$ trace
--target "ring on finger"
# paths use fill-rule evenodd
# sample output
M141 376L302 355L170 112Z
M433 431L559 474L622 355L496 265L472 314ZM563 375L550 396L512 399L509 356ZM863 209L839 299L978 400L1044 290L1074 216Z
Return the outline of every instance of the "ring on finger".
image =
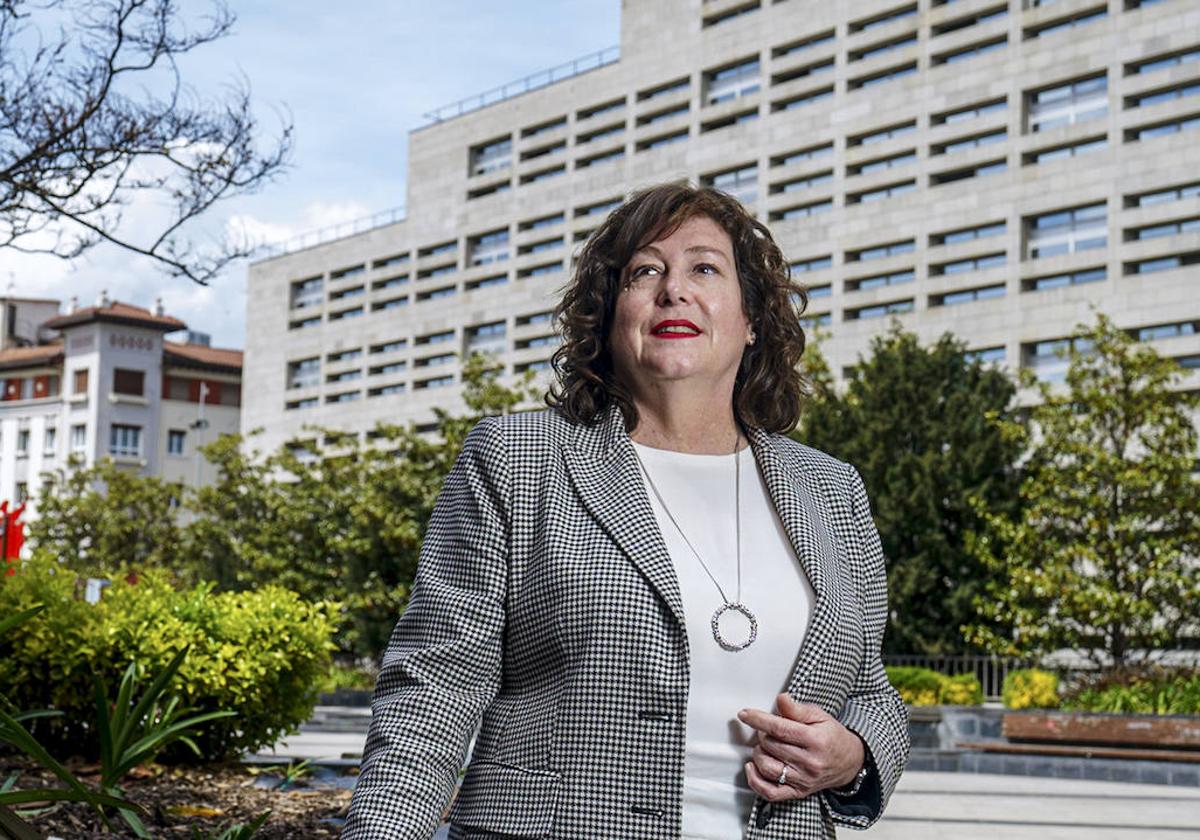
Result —
M788 765L784 763L779 776L776 782L780 786L787 784L787 774L789 769Z

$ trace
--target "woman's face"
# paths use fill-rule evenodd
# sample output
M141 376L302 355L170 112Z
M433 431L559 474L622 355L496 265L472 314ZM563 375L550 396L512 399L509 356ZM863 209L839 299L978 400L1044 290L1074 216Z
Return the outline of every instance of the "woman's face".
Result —
M682 223L672 234L647 245L633 255L625 269L623 287L617 299L609 342L616 373L636 396L644 396L667 382L685 380L710 388L714 399L731 399L735 377L751 332L743 307L731 240L723 228L707 216L695 216Z

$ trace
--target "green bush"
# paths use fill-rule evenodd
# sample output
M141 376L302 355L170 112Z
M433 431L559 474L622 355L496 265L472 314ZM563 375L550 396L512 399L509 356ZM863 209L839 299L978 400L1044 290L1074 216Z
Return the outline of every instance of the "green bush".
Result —
M1049 709L1058 708L1061 702L1058 689L1059 685L1058 676L1052 672L1031 668L1010 671L1005 677L1002 688L1002 700L1005 707L1011 709Z
M973 675L963 674L951 677L926 668L905 666L890 666L885 669L890 682L896 689L905 703L915 706L952 705L980 705L983 701L982 688L979 682Z
M132 661L142 676L161 673L180 649L190 647L171 689L196 713L234 710L235 718L210 721L196 741L205 758L226 757L272 744L308 718L328 669L337 604L307 603L285 589L268 585L256 591L213 593L211 583L178 590L163 572L149 572L135 581L116 580L96 606L80 600L74 575L48 559L26 561L15 576L0 579L0 615L13 614L39 603L47 606L46 612L0 639L0 689L19 708L52 708L65 714L37 721L40 737L80 752L95 753L98 740L93 728L92 674L119 675Z
M1120 669L1082 678L1064 700L1064 706L1073 709L1098 712L1200 715L1200 670L1193 668L1170 668L1153 666L1145 668Z

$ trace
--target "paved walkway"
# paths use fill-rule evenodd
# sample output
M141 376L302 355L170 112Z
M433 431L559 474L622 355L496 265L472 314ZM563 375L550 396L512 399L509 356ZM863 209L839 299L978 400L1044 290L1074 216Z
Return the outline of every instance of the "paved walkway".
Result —
M842 838L870 840L1102 840L1171 840L1200 837L1200 788L965 773L910 772L904 775L884 818L867 832L841 831ZM290 758L340 759L355 758L361 753L364 735L354 731L331 732L314 729L295 735L260 756L286 761Z

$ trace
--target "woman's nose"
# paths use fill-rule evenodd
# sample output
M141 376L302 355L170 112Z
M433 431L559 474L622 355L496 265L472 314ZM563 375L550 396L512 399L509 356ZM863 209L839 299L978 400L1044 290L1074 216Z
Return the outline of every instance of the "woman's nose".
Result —
M659 291L659 304L686 302L687 291L678 272L666 271L662 278Z

